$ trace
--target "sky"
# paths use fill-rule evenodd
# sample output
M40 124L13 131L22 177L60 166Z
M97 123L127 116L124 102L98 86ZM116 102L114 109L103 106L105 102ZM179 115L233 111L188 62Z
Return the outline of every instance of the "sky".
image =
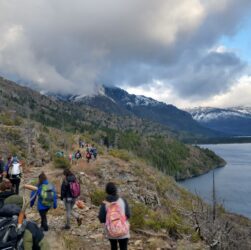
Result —
M173 104L181 108L200 106L226 107L243 105L251 107L251 51L249 47L251 40L251 0L109 0L104 1L96 0L89 1L85 0L0 0L0 75L37 90L61 94L94 94L99 85L108 85L120 87L133 94L145 95L164 102Z

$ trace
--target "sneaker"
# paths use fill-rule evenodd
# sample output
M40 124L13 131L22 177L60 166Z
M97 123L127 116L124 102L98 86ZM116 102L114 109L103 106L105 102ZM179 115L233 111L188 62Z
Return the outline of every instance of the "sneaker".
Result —
M78 217L80 218L77 218L77 222L78 226L81 226L82 222L82 218Z
M68 225L66 225L61 229L65 230L69 230L70 228L70 226Z

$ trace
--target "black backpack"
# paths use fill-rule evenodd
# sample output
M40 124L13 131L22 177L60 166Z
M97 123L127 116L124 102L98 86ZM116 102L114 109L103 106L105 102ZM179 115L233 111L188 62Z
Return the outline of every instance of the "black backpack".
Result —
M33 250L40 250L39 243L42 239L43 239L44 235L42 231L37 225L36 223L29 221L24 221L22 226L20 227L22 228L17 228L17 224L18 218L17 216L13 216L11 217L0 217L0 249L3 250L24 250L23 243L23 238L25 230L29 230L32 235L33 241Z

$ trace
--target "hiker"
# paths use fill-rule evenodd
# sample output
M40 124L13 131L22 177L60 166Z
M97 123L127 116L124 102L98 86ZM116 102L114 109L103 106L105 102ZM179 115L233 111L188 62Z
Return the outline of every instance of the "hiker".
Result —
M79 148L83 147L82 146L82 141L83 140L79 139Z
M21 181L22 173L22 168L20 163L16 155L12 158L12 162L8 170L8 175L13 187L16 194L19 194L19 186Z
M0 184L2 182L4 173L4 162L2 157L0 154Z
M55 154L56 157L60 158L64 157L64 152L62 151L57 151Z
M4 202L4 200L10 196L15 194L13 189L12 186L12 185L9 179L3 178L3 180L0 184L0 209L3 206Z
M80 150L76 150L78 151L75 153L75 159L78 160L82 158L82 156Z
M73 158L73 154L71 152L68 157L69 160L71 164L73 163L73 159L71 158Z
M35 202L37 196L38 198L37 209L38 209L41 219L41 227L44 231L48 231L49 229L47 221L47 213L52 206L55 210L57 207L57 195L54 186L50 183L48 181L46 176L44 172L43 172L38 176L39 181L38 186L37 184L38 190L36 191L32 191L31 194L31 198L30 205L32 208Z
M86 153L86 157L88 164L92 156L91 155L89 148L87 148Z
M35 222L28 220L24 215L24 220L22 221L21 228L17 225L19 221L17 215L18 217L23 206L23 197L17 195L13 195L7 198L6 198L4 202L4 206L0 210L0 229L1 227L0 234L0 249L16 249L33 250L31 249L38 250L49 250L50 248L47 241L45 240L44 235L42 231Z
M72 214L75 219L76 219L79 226L82 224L82 220L79 214L73 211L73 207L75 203L77 198L80 194L80 186L76 178L72 172L68 169L65 169L63 173L64 177L64 179L61 186L61 200L63 200L65 205L66 211L66 223L63 229L70 229L70 218Z
M105 224L105 229L108 240L109 239L111 246L111 250L117 250L119 245L120 250L127 250L128 242L130 236L129 231L129 224L128 220L130 217L130 212L128 204L125 200L119 197L117 193L117 188L113 182L108 182L105 189L107 195L106 199L103 203L100 208L99 214L98 219L99 217L100 222Z
M90 151L96 161L97 155L97 149L93 144L92 147Z
M5 173L5 177L9 179L9 170L11 166L12 162L12 157L10 154L7 159L7 163L6 163L4 171Z

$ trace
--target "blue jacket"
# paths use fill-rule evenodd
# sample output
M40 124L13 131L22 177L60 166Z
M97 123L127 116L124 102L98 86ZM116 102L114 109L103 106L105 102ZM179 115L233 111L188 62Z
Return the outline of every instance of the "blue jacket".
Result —
M37 197L38 197L37 207L39 211L42 210L47 210L51 207L45 206L43 205L40 198L39 199L42 190L42 186L44 184L49 184L48 180L46 180L42 183L43 184L39 186L38 185L38 190L36 191L32 191L31 193L31 197L30 195L31 199L33 197L30 202L30 206L32 207L33 206L35 202ZM57 208L57 196L54 186L53 188L54 194L54 198L53 207L54 209Z

